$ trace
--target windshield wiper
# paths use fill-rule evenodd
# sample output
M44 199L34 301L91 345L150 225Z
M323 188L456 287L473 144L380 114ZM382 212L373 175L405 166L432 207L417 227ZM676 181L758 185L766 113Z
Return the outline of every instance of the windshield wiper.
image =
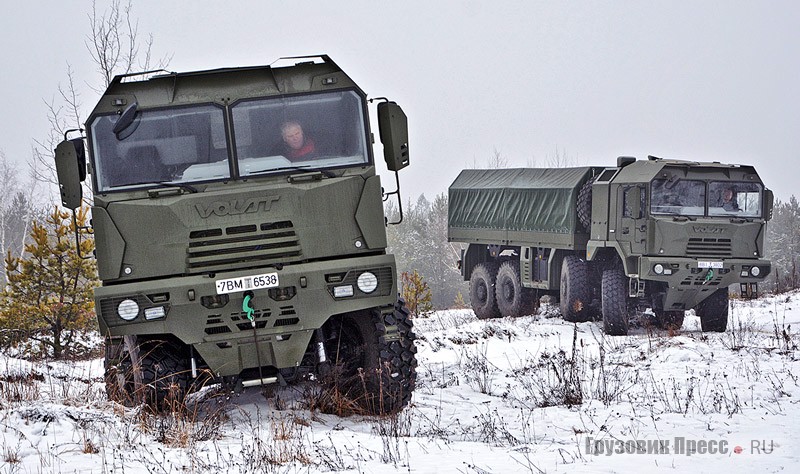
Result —
M286 166L275 168L270 168L257 171L249 173L250 175L264 173L269 172L273 172L289 170L294 170L314 172L319 172L329 178L337 177L332 171L326 169L318 168L312 168L311 165L300 165L298 166Z
M114 186L110 186L111 189L125 187L130 186L147 185L151 185L164 188L171 187L178 187L187 191L191 193L198 193L198 189L188 184L169 181L141 181L143 182L129 183Z

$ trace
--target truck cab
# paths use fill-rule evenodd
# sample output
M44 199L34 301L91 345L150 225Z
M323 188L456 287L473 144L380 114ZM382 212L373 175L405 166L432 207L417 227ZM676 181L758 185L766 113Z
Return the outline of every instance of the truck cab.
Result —
M164 403L175 386L180 396L210 380L235 380L247 386L295 380L339 366L344 375L335 388L350 390L369 412L395 412L409 401L415 382L414 336L408 313L398 295L394 255L388 254L380 177L376 174L366 94L327 56L304 58L287 67L261 66L181 73L158 72L115 77L86 121L86 157L80 139L66 140L56 152L63 204L74 209L79 203L82 161L88 162L93 190L92 221L100 286L95 290L95 304L100 330L107 337L106 380L110 397L119 401ZM388 169L396 172L409 164L406 116L395 103L384 100L378 104L379 127ZM366 387L342 379L356 377L360 369L368 375ZM380 401L369 391L381 386L389 390ZM382 368L385 363L396 366L390 375Z

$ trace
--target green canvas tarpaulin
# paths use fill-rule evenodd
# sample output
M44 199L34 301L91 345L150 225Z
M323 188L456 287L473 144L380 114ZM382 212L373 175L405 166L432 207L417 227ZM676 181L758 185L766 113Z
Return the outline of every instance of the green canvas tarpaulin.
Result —
M577 224L576 207L577 196L581 186L589 178L592 168L588 167L553 169L535 169L529 168L489 170L463 170L449 188L449 226L451 230L483 230L570 234L575 233Z

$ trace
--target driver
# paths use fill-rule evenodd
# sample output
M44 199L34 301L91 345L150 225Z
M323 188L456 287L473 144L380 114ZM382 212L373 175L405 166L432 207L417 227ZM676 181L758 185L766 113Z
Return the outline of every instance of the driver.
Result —
M285 147L284 155L292 161L313 158L316 154L316 148L314 140L305 134L301 125L298 121L291 120L284 122L281 126L281 134Z

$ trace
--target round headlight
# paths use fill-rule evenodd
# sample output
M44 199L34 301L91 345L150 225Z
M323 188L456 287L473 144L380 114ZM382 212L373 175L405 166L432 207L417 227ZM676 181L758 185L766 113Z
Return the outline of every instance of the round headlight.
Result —
M138 316L139 310L139 306L134 300L130 299L125 299L119 304L117 309L119 317L126 321L130 321L134 319Z
M374 292L378 285L378 279L373 273L369 272L364 272L358 277L357 281L357 285L360 290L365 293L369 293Z
M664 271L664 266L661 264L656 264L655 266L654 264L653 270L656 274L661 275Z
M753 266L750 270L750 274L754 277L758 277L760 274L760 268L757 266Z

